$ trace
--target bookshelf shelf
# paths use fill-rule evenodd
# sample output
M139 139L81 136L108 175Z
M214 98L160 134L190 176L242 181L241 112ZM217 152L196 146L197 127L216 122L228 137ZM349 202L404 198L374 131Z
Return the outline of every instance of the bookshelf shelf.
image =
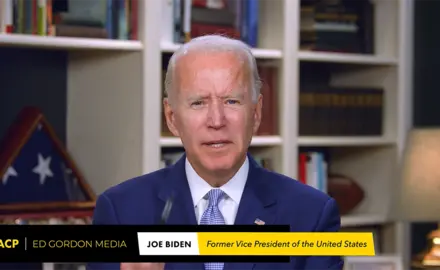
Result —
M377 56L372 56L353 54L336 53L326 52L318 52L300 51L298 54L298 58L300 61L319 62L338 63L353 64L376 65L396 65L398 61L397 59L393 58Z
M113 40L109 39L83 38L57 37L32 35L12 34L0 34L0 46L30 47L41 48L69 50L105 50L128 51L138 51L142 50L142 43L138 41Z
M371 214L367 214L363 215L351 215L343 216L341 219L341 226L344 227L369 226L367 225L378 225L383 224L387 222L387 220L385 216Z
M257 136L252 139L251 146L278 146L282 145L282 140L280 136ZM160 145L163 147L180 147L183 145L182 144L179 138L171 137L161 137L160 141Z
M259 59L281 59L282 57L282 52L281 50L271 49L258 49L258 48L252 50L255 57ZM175 44L166 42L162 42L161 45L161 49L163 53L172 53L174 52L179 48L179 44Z
M396 140L391 139L382 137L304 137L300 136L298 139L298 145L301 146L360 146L375 146L392 145L396 143Z

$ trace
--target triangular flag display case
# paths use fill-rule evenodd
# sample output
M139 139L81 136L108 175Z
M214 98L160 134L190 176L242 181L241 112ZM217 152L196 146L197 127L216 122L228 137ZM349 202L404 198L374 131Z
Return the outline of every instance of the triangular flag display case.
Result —
M16 120L11 126L0 146L0 222L4 224L19 224L40 223L56 224L67 223L86 224L90 222L96 200L96 196L84 178L63 144L56 135L54 130L39 109L34 107L25 107L19 114Z

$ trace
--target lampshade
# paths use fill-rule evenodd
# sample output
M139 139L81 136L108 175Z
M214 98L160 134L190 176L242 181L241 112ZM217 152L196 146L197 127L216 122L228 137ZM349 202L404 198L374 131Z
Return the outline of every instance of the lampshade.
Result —
M403 162L400 170L401 174L395 190L395 194L394 206L391 214L396 219L406 221L440 222L440 128L422 128L418 129L413 129L409 134L407 143L403 158Z

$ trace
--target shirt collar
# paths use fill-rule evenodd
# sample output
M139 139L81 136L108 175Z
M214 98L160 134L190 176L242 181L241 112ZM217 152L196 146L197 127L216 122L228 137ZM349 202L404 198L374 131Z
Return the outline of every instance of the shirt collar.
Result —
M231 199L239 205L247 178L249 169L249 161L247 156L245 161L235 175L224 185L220 187L227 195ZM185 161L185 169L187 178L193 201L195 207L200 201L213 187L211 186L197 174L188 160L187 158Z

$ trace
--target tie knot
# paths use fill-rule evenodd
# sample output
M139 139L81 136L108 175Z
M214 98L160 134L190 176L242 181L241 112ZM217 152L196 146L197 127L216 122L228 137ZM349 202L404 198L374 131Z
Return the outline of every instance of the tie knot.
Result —
M208 192L209 204L209 206L217 206L219 202L223 197L226 194L220 189L212 189L212 190Z

